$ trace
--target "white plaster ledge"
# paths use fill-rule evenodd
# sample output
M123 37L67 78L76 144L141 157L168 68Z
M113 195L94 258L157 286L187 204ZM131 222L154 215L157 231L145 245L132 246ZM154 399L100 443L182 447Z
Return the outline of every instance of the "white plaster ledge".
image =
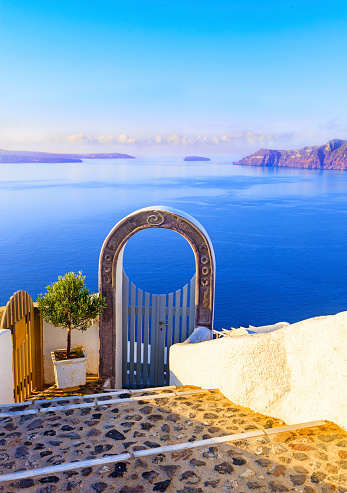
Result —
M12 354L13 350L12 341L12 337L11 332L8 328L4 330L0 330L0 404L10 404L14 402L13 383Z
M206 388L218 388L230 400L258 412L279 418L290 424L307 421L324 419L332 421L347 430L347 311L332 316L311 318L272 332L251 334L240 337L225 337L196 344L175 344L170 349L170 385L194 385Z

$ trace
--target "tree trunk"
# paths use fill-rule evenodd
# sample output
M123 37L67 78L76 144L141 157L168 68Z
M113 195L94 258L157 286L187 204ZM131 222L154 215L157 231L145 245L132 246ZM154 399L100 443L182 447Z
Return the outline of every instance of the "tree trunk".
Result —
M71 345L71 328L66 329L68 330L67 339L67 359L70 359Z

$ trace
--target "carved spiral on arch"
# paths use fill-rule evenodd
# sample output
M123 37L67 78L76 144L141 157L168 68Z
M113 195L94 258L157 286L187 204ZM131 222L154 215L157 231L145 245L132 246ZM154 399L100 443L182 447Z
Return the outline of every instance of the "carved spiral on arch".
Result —
M149 215L147 219L147 223L150 225L156 226L161 225L164 221L164 217L159 213L156 213Z

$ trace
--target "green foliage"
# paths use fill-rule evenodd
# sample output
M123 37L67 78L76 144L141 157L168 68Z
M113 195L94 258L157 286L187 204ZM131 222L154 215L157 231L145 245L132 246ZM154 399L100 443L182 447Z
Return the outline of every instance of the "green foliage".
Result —
M83 350L83 346L81 345L76 345L73 349L72 351L74 352L77 358L80 358L84 356Z
M106 306L105 299L101 298L98 294L90 294L88 290L85 286L85 276L82 276L82 271L77 274L70 272L63 277L59 275L58 281L46 287L47 293L38 295L38 307L41 316L47 322L57 327L62 327L68 329L67 346L67 353L69 358L70 353L71 339L71 329L77 329L84 331L92 325L93 321L103 310Z
M103 298L96 294L90 294L88 290L85 286L85 276L82 276L82 271L77 274L70 272L63 277L59 275L58 281L46 287L48 293L38 295L38 308L42 317L48 322L55 326L58 326L69 329L78 329L84 331L91 325L93 321L102 311L105 308L106 304Z
M58 281L46 287L47 293L39 295L37 299L38 307L42 317L48 322L56 327L63 327L67 329L74 329L85 330L92 325L93 321L102 311L106 305L105 301L97 294L89 294L88 290L85 286L85 276L82 276L82 271L77 274L70 272L63 277L59 276Z

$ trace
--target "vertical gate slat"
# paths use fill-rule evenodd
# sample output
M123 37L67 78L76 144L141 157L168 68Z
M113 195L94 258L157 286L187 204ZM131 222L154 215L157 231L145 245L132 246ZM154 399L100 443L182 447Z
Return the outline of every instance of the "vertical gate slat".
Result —
M174 343L178 343L180 340L180 306L181 290L177 290L175 293L175 314L174 335Z
M188 284L187 284L183 287L182 294L182 316L181 335L180 342L182 342L187 339L187 313L188 293Z
M32 345L34 366L35 368L33 373L35 375L33 384L33 388L42 388L44 383L43 378L43 356L42 352L43 342L43 322L39 315L38 307L34 307L34 329L32 337Z
M21 292L17 292L16 294L17 298L17 311L18 309L17 315L17 319L20 320L23 316L23 308L22 303L23 301L22 297L22 293Z
M33 328L33 329L29 334L29 340L30 358L31 362L30 369L31 369L30 374L30 393L35 389L36 379L36 373L34 370L36 365L35 362L34 340L35 332L35 311L34 307L33 307L31 315L31 321Z
M123 270L122 300L122 387L128 387L128 369L127 365L128 357L128 335L129 303L129 279Z
M131 305L130 312L130 341L129 370L129 387L133 389L134 383L134 366L135 344L135 315L136 293L136 286L131 282L130 293L130 301Z
M166 318L165 314L166 302L166 295L159 295L158 298L159 303L158 312L158 319L157 342L156 351L154 354L155 357L156 375L157 386L164 386L164 369L165 347L166 323L165 325Z
M167 327L166 348L166 362L165 366L166 378L166 383L168 386L169 382L169 349L172 344L173 321L173 298L174 294L173 292L168 294L168 306Z
M19 348L20 353L21 363L21 383L20 381L21 387L21 400L24 401L26 394L26 365L24 349L25 349L25 343Z
M23 317L23 311L24 293L20 292L18 296L18 301L20 320L24 318L25 326L25 333L26 337L25 341L22 345L22 355L23 373L22 377L23 385L23 400L29 395L28 388L28 368L27 345L27 333L28 329L27 316Z
M143 356L143 382L144 388L148 386L148 358L149 336L149 328L150 306L150 294L145 291L145 296L144 319L144 334L143 341L144 345Z
M23 345L19 348L20 362L20 395L21 401L24 401L25 395L24 389L25 387L25 363L23 353ZM15 295L15 300L16 320L20 320L21 317L19 300L19 295L18 291Z
M22 351L23 373L23 394L24 398L29 394L28 391L28 368L27 345L27 316L23 317L23 305L24 300L23 299L22 292L20 292L18 296L18 300L19 320L23 319L24 317L25 329L26 339L22 346Z
M23 402L23 380L22 361L22 347L21 347L17 349L16 354L17 352L18 370L18 374L19 378L18 383L18 395L20 403L22 400Z
M25 322L26 340L23 345L23 349L25 362L25 395L28 396L30 395L30 390L31 380L30 376L31 358L30 350L29 346L30 342L29 340L30 334L29 336L30 330L29 332L30 322L30 309L29 306L27 312L25 316ZM24 293L21 297L22 317L24 317L24 305L27 301L27 293Z
M150 329L151 327L150 336L150 345L149 349L150 355L150 384L157 387L156 378L156 372L155 357L156 353L157 343L158 329L157 331L158 323L158 295L152 295L152 304L151 302L152 309L151 320Z
M18 379L17 388L17 393L19 401L23 401L23 375L22 360L21 347L15 350L16 355L17 359L17 375ZM17 334L15 321L19 319L18 306L18 295L16 292L13 297L12 315L13 325L13 335L15 341Z
M23 317L23 309L24 297L21 291L18 298L19 306L20 319L24 318L25 324L25 329L26 339L22 346L23 369L23 377L24 375L23 384L23 390L24 398L30 395L28 389L28 372L29 374L27 349L28 343L27 344L28 328L28 324L27 315Z
M29 394L31 394L34 388L34 381L35 375L33 369L35 365L34 364L33 340L33 337L35 333L34 328L35 323L34 314L34 307L30 307L29 314L28 340L29 365ZM28 295L26 295L28 306L29 302ZM29 328L31 324L33 328L31 332Z
M3 308L5 309L0 309L0 329L7 329L8 327L8 312L7 308L8 306L8 302L7 305Z
M24 310L24 308L26 300L25 301L26 296L24 296L28 293L20 291L19 298L20 314L20 318L23 318L25 313Z
M195 328L195 303L196 279L196 275L194 275L190 282L190 292L189 313L189 325L188 336L190 336L194 330Z
M16 292L14 295L14 314L15 312L14 320L16 321L20 319L21 317L20 311L19 308L19 292Z
M143 294L143 290L138 289L137 312L137 322L136 326L137 332L137 346L136 369L136 387L141 389L141 381L142 373L141 369L142 365L141 366L142 360L142 322L143 314L142 316Z
M15 322L15 321L19 319L18 301L18 294L16 291L13 296L13 312L12 310L13 316L13 326Z
M15 350L14 351L14 361L13 365L15 370L14 373L15 377L14 382L14 386L15 396L16 402L21 402L21 390L20 381L21 377L20 364L20 357L19 350L17 349Z
M30 396L29 385L29 376L28 343L29 323L28 313L24 316L23 304L25 303L25 295L21 293L20 297L21 317L22 318L24 318L25 322L25 329L26 339L23 345L24 372L24 392L26 398L29 394Z
M28 338L24 343L22 347L23 347L23 352L24 372L24 390L25 396L26 396L30 395L29 386L29 369L28 350Z
M34 360L32 343L32 339L34 332L34 330L30 331L28 326L28 341L29 363L29 395L30 395L33 389L33 385L34 381L33 382L34 374L33 370ZM30 307L29 316L29 324L33 326L33 330L34 328L34 307ZM29 305L28 294L27 296L27 302Z

